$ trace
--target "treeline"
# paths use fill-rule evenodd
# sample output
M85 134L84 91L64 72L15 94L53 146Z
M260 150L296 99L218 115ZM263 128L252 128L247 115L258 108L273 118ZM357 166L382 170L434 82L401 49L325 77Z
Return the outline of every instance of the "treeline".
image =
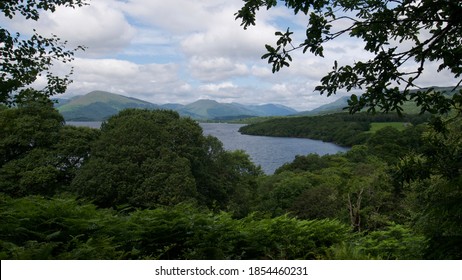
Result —
M428 115L407 115L399 116L396 114L377 114L373 115L365 113L350 114L344 113L337 113L335 114L305 117L281 118L277 118L241 127L239 131L244 134L253 135L284 137L294 137L307 138L332 142L344 146L351 146L364 143L370 135L365 133L370 130L370 124L374 122L398 122L409 123L415 125L426 122L431 117Z
M125 110L107 120L100 130L64 125L63 118L47 100L31 99L15 108L0 107L0 259L455 259L462 258L461 155L462 122L460 118L448 119L444 131L436 130L426 124L410 125L402 131L389 127L370 134L367 139L344 154L322 156L314 155L300 155L292 162L280 167L274 175L266 175L241 151L226 151L215 137L203 136L201 127L193 120L181 117L173 111ZM369 116L359 115L350 117L359 122ZM350 116L332 116L345 122Z

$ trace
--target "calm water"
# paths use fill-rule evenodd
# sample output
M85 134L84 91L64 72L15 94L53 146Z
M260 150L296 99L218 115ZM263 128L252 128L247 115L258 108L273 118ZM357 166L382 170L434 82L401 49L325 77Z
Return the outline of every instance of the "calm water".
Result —
M223 144L225 149L230 150L244 150L251 158L254 163L261 166L263 170L266 174L273 174L276 169L285 163L292 162L296 155L306 155L311 153L315 153L321 155L338 153L347 151L349 149L333 144L311 139L295 138L255 136L243 135L238 132L239 128L244 125L238 124L210 123L201 123L205 135L211 135L217 137ZM71 125L82 126L87 126L95 128L99 128L102 122L67 122Z
M262 167L263 171L267 174L273 174L276 169L285 163L292 162L296 155L306 155L311 153L315 153L320 155L331 154L348 151L348 149L334 144L316 140L297 138L275 137L257 136L243 135L238 132L239 128L244 125L238 124L206 123L201 124L206 135L210 134L218 138L223 144L225 149L230 150L244 150L251 158L253 162Z

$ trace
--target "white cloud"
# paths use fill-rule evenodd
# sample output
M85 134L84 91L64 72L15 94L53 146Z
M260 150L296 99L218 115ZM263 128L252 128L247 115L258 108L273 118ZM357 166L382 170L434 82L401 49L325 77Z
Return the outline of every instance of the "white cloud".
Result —
M244 4L241 0L177 0L173 1L155 0L92 0L89 6L74 9L60 8L54 13L44 14L39 22L32 26L44 35L55 34L74 45L85 45L90 48L84 53L77 53L77 58L72 64L75 68L73 77L74 83L69 86L68 95L83 94L95 90L105 90L147 100L156 103L189 103L201 98L212 98L222 102L238 102L247 104L280 103L302 110L315 107L333 101L336 97L326 98L313 90L323 76L331 71L334 59L343 65L370 58L371 55L362 50L363 42L343 36L325 45L325 58L315 57L310 53L294 52L291 66L273 74L268 63L259 58L266 52L264 44L274 44L277 39L274 35L275 30L284 30L289 26L295 33L294 44L298 45L304 40L307 17L300 14L296 16L282 5L268 11L261 9L257 15L257 25L244 30L233 14ZM448 85L455 84L451 74L445 71L435 75L436 63L427 64L424 73L419 81L424 85ZM12 27L21 32L32 29L30 21L23 20L5 21L0 19L2 26ZM69 67L56 66L57 71L67 75ZM43 85L44 81L40 79L37 83Z
M201 86L200 87L201 90L211 92L218 92L225 89L234 89L238 87L231 82L222 82L224 83L216 84L208 84Z
M246 75L249 74L249 70L245 64L233 62L230 58L222 57L201 57L195 56L190 59L190 61L188 65L188 69L191 75L196 78L202 81L214 81L226 79L233 77Z
M85 54L94 56L104 54L113 54L128 46L135 37L136 33L136 28L129 24L116 2L112 0L99 0L97 1L91 1L90 5L72 9L64 7L58 7L54 13L43 13L43 14L35 27L39 33L44 35L53 34L65 40L68 40L71 46L83 45L88 48Z
M104 90L135 97L139 95L149 99L148 101L156 101L156 95L168 95L168 93L174 91L181 92L186 88L184 82L178 80L178 66L174 64L149 64L141 65L123 60L109 59L87 59L79 58L72 63L74 68L73 82L70 86L68 92L75 94L83 94L93 90Z

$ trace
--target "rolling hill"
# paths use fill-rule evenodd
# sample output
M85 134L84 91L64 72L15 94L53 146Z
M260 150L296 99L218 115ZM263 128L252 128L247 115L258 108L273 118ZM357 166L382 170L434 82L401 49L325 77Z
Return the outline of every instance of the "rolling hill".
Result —
M67 121L97 121L104 120L124 109L129 108L138 108L155 109L160 108L159 106L145 101L120 95L102 91L94 91L85 95L76 97L65 103L58 103L57 108Z
M297 115L302 116L309 116L329 114L341 112L346 112L349 110L343 110L343 108L347 107L349 98L350 97L346 96L338 99L330 103L321 106L317 108L310 111L304 111L297 114ZM451 96L455 93L462 89L462 87L444 87L432 86L434 87L424 88L420 89L420 91L425 91L432 88L436 91L441 92L447 96ZM420 114L420 109L414 101L406 101L402 106L404 113L409 114ZM417 92L417 90L411 90L410 93Z
M237 103L222 103L212 100L202 99L187 105L173 104L158 105L141 100L120 95L102 91L94 91L84 95L75 97L69 100L56 100L59 102L56 106L64 117L66 121L101 121L106 119L124 109L129 108L164 109L175 110L181 115L190 117L199 120L212 120L219 121L237 119L256 116L283 116L296 114L297 110L281 105L275 104L253 105L244 105Z

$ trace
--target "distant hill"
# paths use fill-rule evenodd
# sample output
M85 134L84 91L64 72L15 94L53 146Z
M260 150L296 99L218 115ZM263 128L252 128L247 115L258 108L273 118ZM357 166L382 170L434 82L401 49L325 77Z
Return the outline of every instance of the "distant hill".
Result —
M319 115L336 113L346 111L342 109L348 106L348 101L350 97L346 96L340 98L335 101L321 106L317 108L310 111L306 111L300 112L296 115L304 116ZM456 92L462 89L462 87L458 87L454 89L454 87L440 87L435 86L431 87L420 89L421 91L425 91L432 87L434 91L438 91L443 93L448 96L452 96ZM420 109L413 101L409 101L404 103L402 107L405 113L410 114L420 114ZM419 91L417 90L411 90L411 93Z
M57 108L67 121L97 121L104 120L124 109L129 108L140 108L155 109L160 108L159 106L145 101L120 95L102 91L94 91L85 95L76 97L73 98L63 104L61 102L57 104Z
M254 105L244 105L237 103L220 103L216 101L203 99L186 105L176 104L172 104L158 105L141 100L120 95L102 91L94 91L84 95L75 97L68 100L59 99L56 108L62 113L66 121L99 121L104 120L124 109L129 108L166 109L178 111L180 115L189 117L200 120L214 120L218 121L238 119L259 116L283 116L297 114L296 110L285 106L276 104Z
M348 101L350 98L349 96L345 96L340 98L335 101L321 106L317 108L310 111L306 111L298 113L298 115L308 116L313 115L319 115L335 113L344 111L343 108L344 108L348 105Z
M297 111L291 108L285 106L273 104L257 105L244 105L237 103L222 103L212 100L203 99L184 106L184 107L177 110L182 114L198 119L217 120L229 120L260 116L284 116L297 113Z
M256 112L258 116L266 117L267 116L284 116L296 114L299 112L291 108L283 105L277 104L252 105L243 105L236 103L230 103L233 105L238 106L242 106L246 109L250 109L251 111Z

